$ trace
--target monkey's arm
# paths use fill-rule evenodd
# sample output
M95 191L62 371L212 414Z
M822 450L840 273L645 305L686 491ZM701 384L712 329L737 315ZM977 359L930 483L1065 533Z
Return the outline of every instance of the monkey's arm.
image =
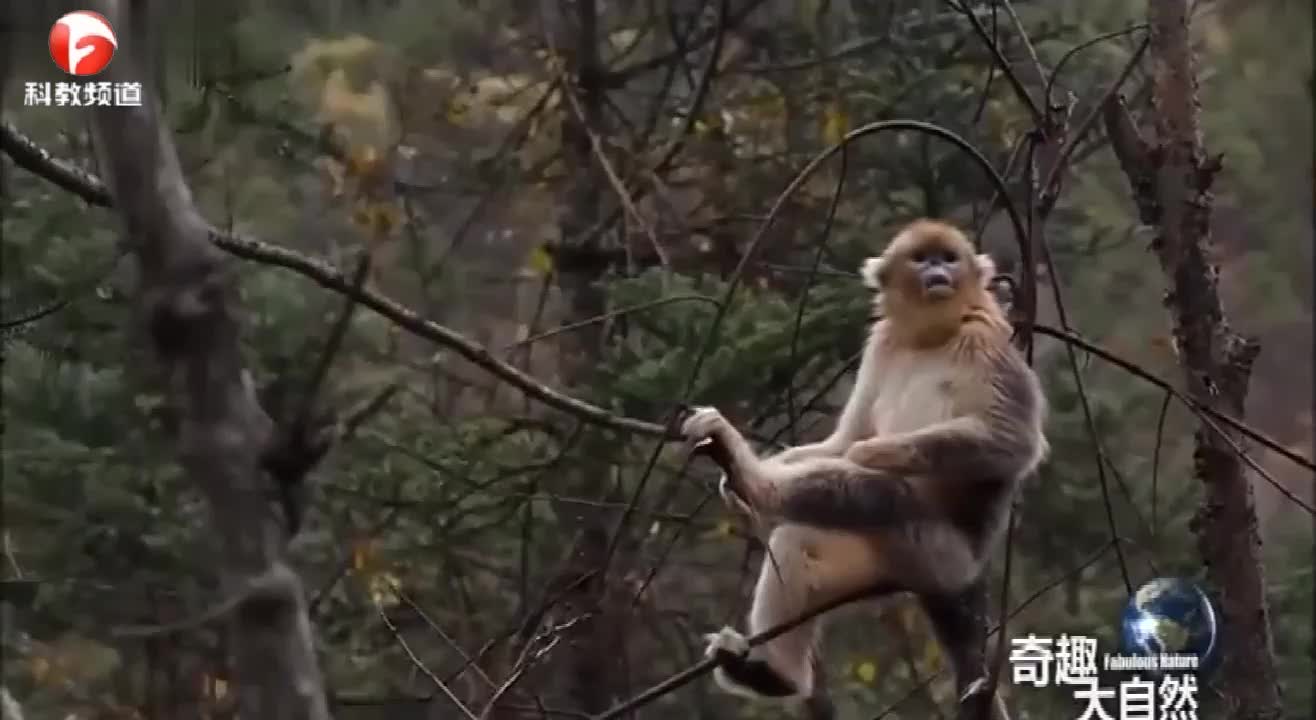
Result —
M765 458L765 462L787 465L818 458L839 457L844 454L848 445L844 435L835 433L822 441L798 446L787 449L775 455Z
M908 479L895 474L866 469L846 459L835 457L819 458L784 464L759 459L739 432L714 408L705 407L696 410L683 424L683 436L698 445L710 440L709 455L724 469L723 494L728 491L741 500L752 513L826 527L857 528L907 521L918 514L919 502Z
M862 467L902 474L926 474L1014 478L1029 473L1046 452L1046 444L1040 429L1042 396L1034 374L1013 355L988 355L979 360L986 370L982 392L976 397L970 395L962 409L966 414L913 431L853 442L844 456Z
M856 441L845 450L843 457L865 468L876 470L914 472L928 471L932 457L956 450L963 452L975 444L989 442L991 432L979 418L972 416L963 416L932 424L914 431L890 434Z
M858 443L843 459L817 459L779 468L763 476L747 476L746 485L760 481L749 489L749 503L761 512L791 522L843 529L886 527L945 517L949 510L969 516L987 513L988 507L1004 497L1003 492L1036 467L1048 449L1041 428L1045 402L1035 374L1013 354L993 354L981 358L982 394L970 398L975 412L916 431ZM882 451L881 463L868 465L861 456Z
M908 476L865 468L843 458L821 458L790 466L792 473L788 478L778 477L763 478L768 481L752 489L750 503L762 514L788 522L842 530L861 530L903 525L935 517L920 490Z

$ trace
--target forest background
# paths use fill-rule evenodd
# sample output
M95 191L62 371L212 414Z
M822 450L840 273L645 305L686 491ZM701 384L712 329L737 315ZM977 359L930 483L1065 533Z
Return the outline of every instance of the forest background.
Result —
M905 221L925 214L962 222L1016 279L1023 270L1016 236L989 177L953 142L914 130L874 134L846 146L782 196L805 164L865 123L905 118L941 126L979 150L1036 224L1037 323L1064 329L1178 388L1183 385L1162 271L1099 112L1116 91L1144 128L1152 112L1145 2L954 3L919 0L768 0L522 3L493 0L243 0L175 3L146 17L155 88L197 208L219 235L240 293L241 351L263 407L289 435L330 446L275 482L251 532L296 515L301 525L285 549L303 589L328 702L336 718L456 717L463 707L497 717L597 714L699 660L702 633L741 622L763 549L715 498L712 471L660 437L678 401L718 405L762 441L792 444L823 435L844 398L870 306L855 270ZM72 109L23 107L23 82L62 80L37 45L6 42L2 202L4 689L29 717L232 717L236 703L231 624L201 615L223 597L216 558L224 549L204 493L176 464L180 408L162 388L152 331L133 304L139 279L102 186L85 115ZM1284 454L1312 457L1312 5L1299 0L1213 1L1192 6L1205 149L1222 155L1210 228L1223 303L1234 327L1260 342L1246 402L1246 421L1281 447L1249 446L1275 670L1287 717L1310 717L1312 705L1312 473ZM1010 547L1011 635L1085 634L1112 648L1128 586L1159 575L1185 575L1213 588L1193 531L1204 488L1193 472L1195 414L1128 369L1038 334L1034 359L1051 399L1051 459L1023 494ZM949 718L955 692L939 648L914 604L897 600L842 609L831 616L823 666L843 717ZM777 717L715 692L705 677L654 700L648 717ZM1020 718L1068 718L1078 710L1069 691L1010 688L1001 689ZM28 140L86 174L60 187L13 159ZM7 30L45 36L38 5L12 15ZM1064 122L1064 142L1038 141L1039 116ZM1224 717L1220 691L1204 689L1202 717ZM1068 154L1053 186L1044 183L1062 146ZM1004 562L988 581L995 601Z

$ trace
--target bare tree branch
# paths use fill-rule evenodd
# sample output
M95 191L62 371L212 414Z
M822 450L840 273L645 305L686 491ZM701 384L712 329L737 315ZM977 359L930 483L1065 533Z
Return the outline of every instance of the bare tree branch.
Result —
M515 367L494 357L486 348L447 327L422 317L413 310L369 288L356 289L351 279L327 262L249 237L223 231L207 225L205 230L210 241L220 248L238 257L293 270L324 287L354 298L359 303L416 335L448 348L480 367L547 405L598 426L671 440L678 439L674 432L659 424L613 414L604 409L553 390ZM22 167L70 191L91 204L111 207L111 197L99 178L53 157L6 120L0 123L0 147Z
M414 667L427 677L435 687L447 697L468 720L478 720L476 716L465 706L452 690L425 665L405 641L396 625L391 621L382 605L376 601L375 605L377 613L384 624L408 658Z

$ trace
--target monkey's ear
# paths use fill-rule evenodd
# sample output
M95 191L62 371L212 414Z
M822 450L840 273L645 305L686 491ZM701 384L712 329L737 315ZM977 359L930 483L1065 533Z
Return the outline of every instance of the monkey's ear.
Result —
M875 291L880 291L882 287L882 272L884 265L884 260L880 257L869 257L861 264L860 273L864 285L869 288Z
M979 282L984 288L988 288L992 285L997 274L997 268L993 259L988 254L979 254L975 256L974 261L979 273Z

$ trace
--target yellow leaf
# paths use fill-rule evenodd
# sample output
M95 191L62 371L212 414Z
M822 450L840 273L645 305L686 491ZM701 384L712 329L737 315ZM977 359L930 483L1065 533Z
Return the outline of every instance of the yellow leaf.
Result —
M832 102L824 112L822 135L823 142L829 146L839 144L849 129L849 118L838 102Z
M553 259L547 248L543 245L539 245L532 250L528 258L527 263L529 269L539 276L547 276L553 272Z
M877 669L876 663L871 660L866 660L858 664L855 669L855 674L860 681L868 685L872 685L876 679Z
M447 120L454 125L463 125L469 111L469 103L459 96L449 103L446 114Z
M716 528L717 535L724 537L730 537L733 533L733 526L731 520L726 518L724 518L718 522Z

